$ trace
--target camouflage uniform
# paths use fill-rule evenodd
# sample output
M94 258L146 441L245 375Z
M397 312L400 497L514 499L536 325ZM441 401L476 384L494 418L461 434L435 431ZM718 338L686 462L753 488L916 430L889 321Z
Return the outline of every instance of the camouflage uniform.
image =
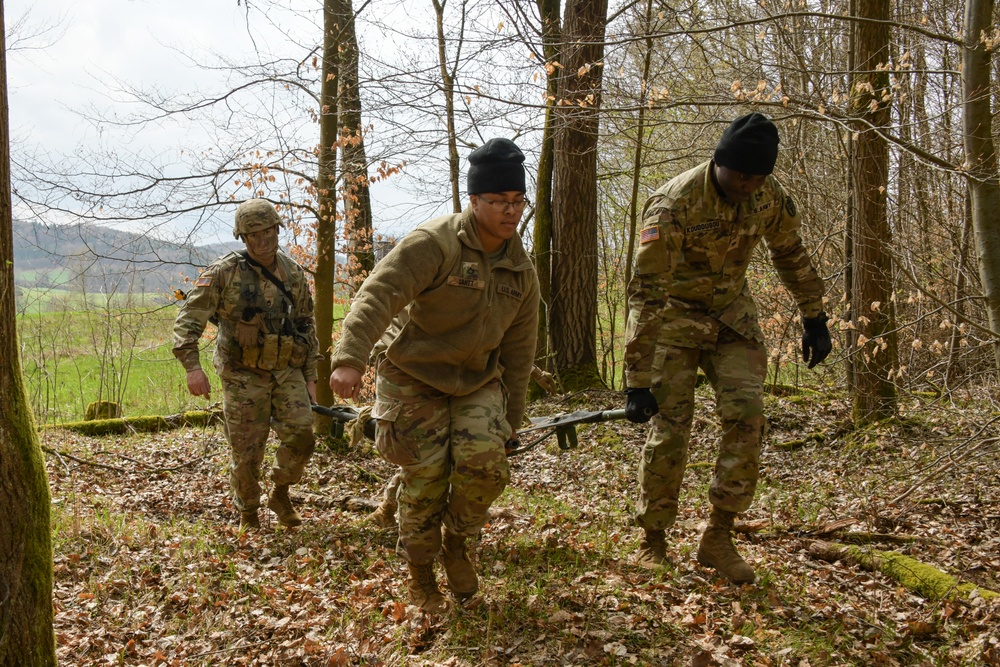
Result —
M743 512L752 502L758 476L758 461L766 422L763 413L763 387L767 357L754 303L745 276L752 253L763 238L783 284L793 293L803 317L815 317L822 312L823 284L810 261L799 234L801 221L793 202L773 175L747 201L735 207L720 196L711 178L711 160L676 177L654 193L645 204L635 274L629 286L629 317L626 334L626 379L629 387L650 387L661 411L654 417L639 467L640 493L635 517L638 526L657 531L671 526L676 518L679 492L687 460L697 369L703 368L716 394L716 410L723 431L709 496L713 506L729 512Z
M486 520L488 507L506 486L510 473L503 446L524 417L527 385L534 357L539 292L535 271L517 236L509 239L503 257L492 263L480 244L471 208L462 213L435 219L422 225L404 238L376 267L354 299L331 363L332 367L349 366L363 372L373 349L396 315L405 310L383 352L378 354L376 399L372 414L378 421L376 448L386 460L401 466L399 492L399 538L396 551L408 563L421 565L432 562L441 549L442 527L461 537L475 535Z
M307 382L316 379L316 362L319 357L311 293L302 268L280 250L277 254L275 274L291 294L293 303L241 253L230 253L207 267L182 305L174 326L174 354L187 371L200 369L199 340L209 320L218 323L219 329L213 363L223 383L225 430L231 453L230 478L235 504L242 512L256 510L260 503L260 470L269 431L272 425L280 441L270 478L277 487L298 482L315 447ZM250 322L259 329L260 349L244 351L237 342L236 330Z

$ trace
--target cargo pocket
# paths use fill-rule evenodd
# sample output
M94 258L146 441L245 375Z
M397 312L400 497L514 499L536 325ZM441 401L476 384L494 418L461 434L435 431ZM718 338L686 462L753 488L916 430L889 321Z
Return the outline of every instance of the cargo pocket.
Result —
M292 346L292 351L287 364L293 368L300 368L305 365L308 348L307 342L300 336L296 334Z
M382 458L388 462L401 466L406 466L419 462L419 454L415 441L398 432L396 423L403 406L403 401L383 398L377 398L372 410L372 417L377 420L375 444L376 449Z

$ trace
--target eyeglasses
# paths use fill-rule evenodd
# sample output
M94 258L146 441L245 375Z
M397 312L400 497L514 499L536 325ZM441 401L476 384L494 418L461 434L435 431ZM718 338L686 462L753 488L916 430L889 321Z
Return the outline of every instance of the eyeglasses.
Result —
M495 210L504 213L511 209L518 213L522 212L529 203L527 199L522 199L511 202L502 200L492 201L480 196L481 200L492 207Z

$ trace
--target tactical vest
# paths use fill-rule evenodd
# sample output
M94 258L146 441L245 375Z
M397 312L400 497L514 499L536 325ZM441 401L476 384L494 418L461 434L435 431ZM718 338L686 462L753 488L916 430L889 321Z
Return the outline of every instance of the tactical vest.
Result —
M264 297L259 277L246 260L241 258L237 260L238 270L233 279L238 281L238 298L236 304L219 322L220 344L225 350L227 359L245 367L269 371L281 371L290 366L296 369L304 364L308 346L305 337L297 334L293 326L292 315L293 306L280 289L276 299L269 305ZM244 346L239 343L241 338L256 338L256 344ZM243 327L242 336L238 335L238 329Z

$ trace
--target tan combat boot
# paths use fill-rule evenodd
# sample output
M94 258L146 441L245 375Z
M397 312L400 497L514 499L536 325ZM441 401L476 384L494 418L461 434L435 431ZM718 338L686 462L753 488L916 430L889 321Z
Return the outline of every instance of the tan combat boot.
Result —
M383 498L381 503L369 516L370 520L380 527L385 528L393 528L397 526L396 515L397 505L394 499Z
M671 564L666 555L665 534L665 530L645 529L645 533L635 557L635 561L636 565L649 569L657 569Z
M464 601L474 596L478 590L478 578L466 548L466 538L446 529L442 530L442 549L440 559L445 568L447 583L452 592L459 601Z
M407 586L410 597L412 603L428 613L443 614L451 611L451 603L444 597L437 584L433 568L433 562L420 565L408 563L409 575Z
M279 522L286 527L293 527L301 525L302 519L292 506L288 493L288 485L276 485L270 495L267 506L276 514Z
M713 508L708 525L702 537L697 553L697 561L704 566L716 569L719 574L737 584L753 582L755 578L754 570L742 558L737 552L731 538L731 534L736 513Z
M243 529L260 529L260 522L258 510L256 509L241 511L240 520L240 527Z

